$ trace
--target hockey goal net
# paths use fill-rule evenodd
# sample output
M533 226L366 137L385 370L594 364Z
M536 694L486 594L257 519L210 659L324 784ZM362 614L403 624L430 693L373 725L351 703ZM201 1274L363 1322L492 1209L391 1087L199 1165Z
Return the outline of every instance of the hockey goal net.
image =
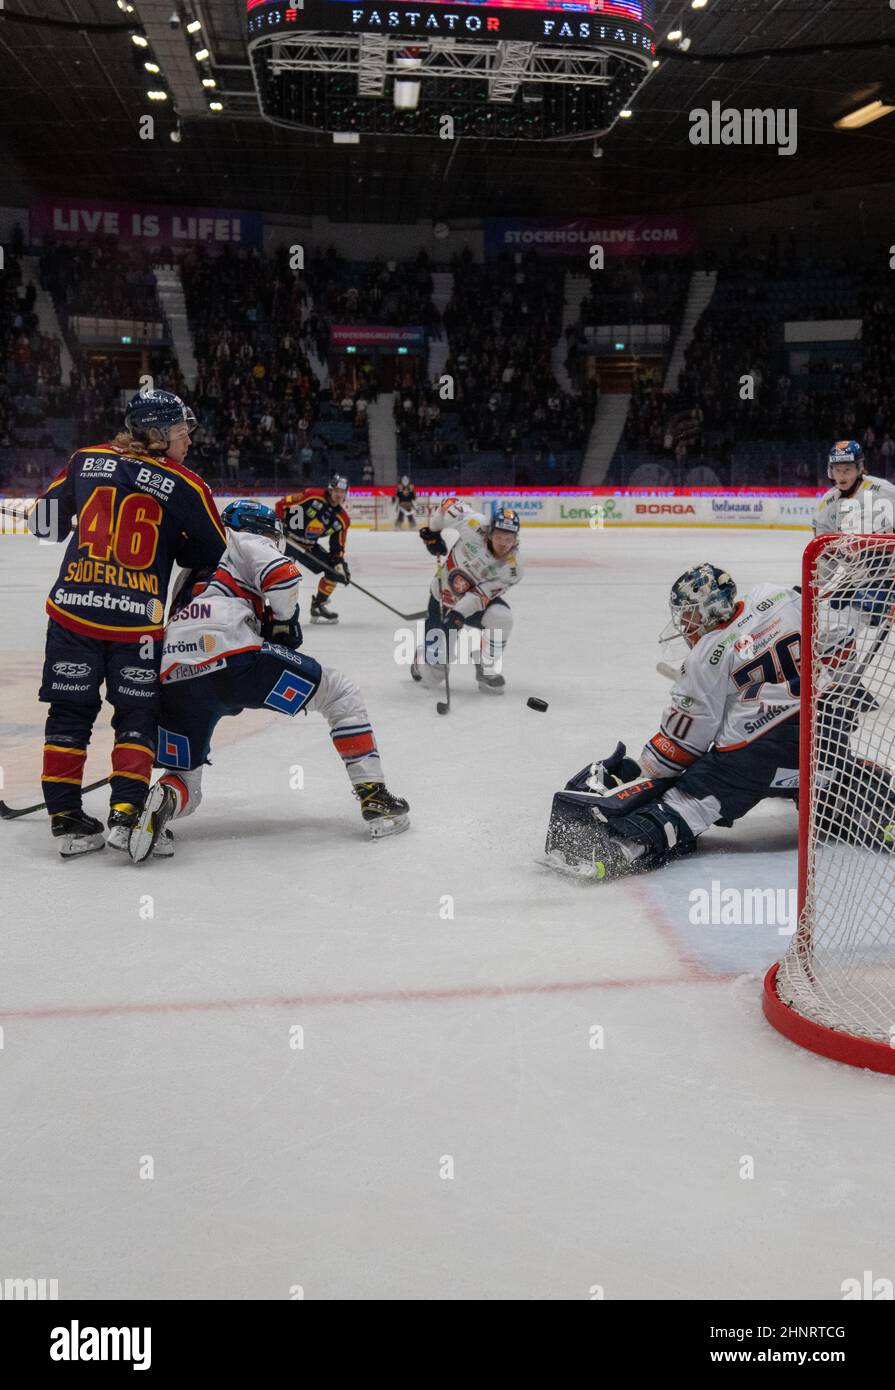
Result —
M764 1010L770 1022L790 1039L827 1057L895 1074L895 631L895 536L832 535L815 539L804 552L802 589L799 918L789 951L765 979Z

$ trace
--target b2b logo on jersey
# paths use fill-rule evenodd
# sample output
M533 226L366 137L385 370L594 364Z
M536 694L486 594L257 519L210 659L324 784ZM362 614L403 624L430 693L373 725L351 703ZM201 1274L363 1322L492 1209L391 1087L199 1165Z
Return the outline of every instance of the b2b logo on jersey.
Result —
M113 458L99 458L91 456L83 460L82 465L82 472L87 473L100 473L109 474L114 473L117 467L118 460Z
M137 474L136 482L141 483L156 491L168 494L173 492L175 485L175 481L147 468L141 468Z

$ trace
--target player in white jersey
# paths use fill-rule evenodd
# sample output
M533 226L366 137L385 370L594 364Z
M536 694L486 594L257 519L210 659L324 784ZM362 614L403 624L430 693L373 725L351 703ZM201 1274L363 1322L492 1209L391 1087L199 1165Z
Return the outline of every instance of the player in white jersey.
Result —
M472 653L478 687L483 693L503 694L506 683L501 671L503 652L512 630L513 616L504 594L523 578L523 566L518 551L520 523L517 513L510 508L497 508L490 522L455 498L448 498L432 515L428 525L419 531L428 551L439 559L436 574L431 583L424 644L418 649L410 674L431 687L443 687L447 662L456 644L456 635L465 626L481 630L481 651ZM449 550L441 532L450 527L458 531L458 538Z
M297 598L302 575L294 561L283 554L284 526L274 510L257 501L243 500L230 504L221 515L227 530L227 548L212 575L177 601L165 631L161 665L161 695L157 762L165 771L148 796L142 816L130 836L129 851L136 863L155 853L172 853L168 822L196 811L201 799L202 768L208 759L212 734L220 719L248 708L265 708L294 717L299 711L322 713L374 838L407 829L409 804L386 790L375 738L359 688L344 674L297 650L302 641Z
M602 764L591 764L555 796L547 845L548 854L571 864L587 864L601 879L652 868L695 850L698 837L713 824L738 820L777 787L797 787L798 758L801 601L797 591L762 583L739 599L729 573L705 563L681 575L671 590L671 622L663 637L682 636L690 650L655 735L645 744L639 764L624 755L624 745Z
M815 535L835 533L856 534L892 534L895 530L895 486L885 480L866 474L863 452L859 443L852 439L835 443L829 454L827 473L834 485L822 498L814 524Z

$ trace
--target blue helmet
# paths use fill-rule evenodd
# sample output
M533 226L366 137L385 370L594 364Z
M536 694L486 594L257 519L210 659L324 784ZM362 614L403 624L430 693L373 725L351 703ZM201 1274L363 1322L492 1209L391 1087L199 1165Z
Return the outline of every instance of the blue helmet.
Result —
M125 428L135 439L146 444L166 445L169 440L169 431L175 424L185 423L191 433L197 424L196 417L190 408L186 406L180 397L170 392L160 390L140 391L130 401L125 412Z
M244 532L265 536L275 541L282 551L285 541L285 533L283 523L273 508L253 499L240 499L228 504L220 515L226 527L235 531Z
M833 477L832 468L834 464L853 464L862 474L864 470L864 455L860 444L854 440L844 440L834 443L828 457L828 476L832 481Z

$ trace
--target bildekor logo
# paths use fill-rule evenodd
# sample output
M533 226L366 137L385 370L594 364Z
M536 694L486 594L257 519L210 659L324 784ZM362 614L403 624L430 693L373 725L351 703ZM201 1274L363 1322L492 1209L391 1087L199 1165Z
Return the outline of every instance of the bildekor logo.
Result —
M689 920L692 925L730 926L776 926L778 935L791 936L795 931L798 919L797 892L796 888L782 889L751 889L723 888L719 881L713 879L710 889L698 888L689 892Z
M55 1361L130 1361L136 1371L148 1370L151 1365L151 1328L84 1327L76 1320L72 1320L68 1327L58 1326L51 1329L50 1358Z
M689 140L692 145L718 145L777 146L778 156L790 156L796 153L798 116L796 109L721 108L720 101L713 101L709 110L694 107L689 114L690 123Z

